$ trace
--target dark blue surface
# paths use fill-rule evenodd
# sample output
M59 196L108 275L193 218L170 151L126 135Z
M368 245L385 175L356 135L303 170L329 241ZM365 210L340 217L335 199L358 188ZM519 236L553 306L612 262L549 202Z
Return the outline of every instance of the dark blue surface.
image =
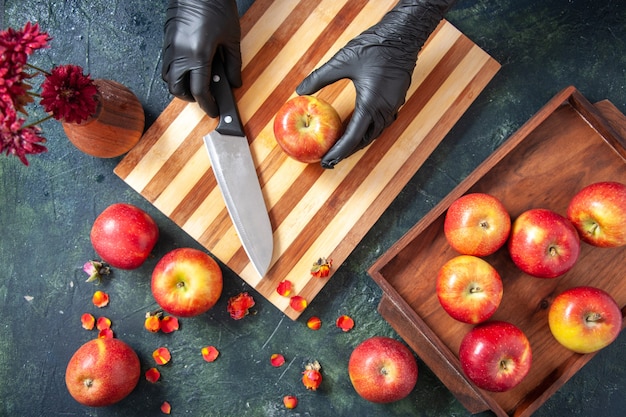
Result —
M0 416L158 416L161 401L170 401L175 416L466 416L470 415L430 370L420 362L420 377L414 392L405 400L389 405L369 404L356 395L347 377L347 360L355 345L372 335L398 336L375 311L382 293L366 272L369 266L483 160L562 88L574 84L591 102L608 99L626 113L626 2L618 0L460 0L447 18L502 64L501 70L345 262L298 322L291 321L257 295L256 314L235 322L226 313L227 298L250 288L237 276L226 270L224 295L215 308L199 318L183 320L178 333L152 335L143 329L144 314L156 307L148 288L152 269L162 254L178 246L198 246L193 240L111 172L120 159L96 159L83 154L68 142L58 122L47 122L44 126L50 152L30 158L31 166L23 167L16 158L0 158L0 377ZM166 1L142 0L113 1L99 0L3 0L1 17L3 26L21 27L26 21L38 22L54 38L50 49L36 53L35 62L42 67L68 63L81 65L95 77L115 79L133 89L145 107L148 127L172 100L160 78L162 24ZM139 354L143 372L152 365L151 351L162 345L170 348L174 360L162 369L162 380L153 386L142 378L137 389L118 405L103 409L83 408L70 397L64 385L65 366L74 350L95 335L80 328L80 315L86 311L111 318L116 336L128 342ZM134 271L115 271L111 280L100 286L111 295L111 305L100 311L90 304L95 285L86 282L81 264L94 257L88 234L94 219L107 205L121 201L136 204L150 213L161 228L161 238L146 265ZM599 354L541 407L535 416L623 416L626 409L625 335ZM306 391L300 382L301 369L311 359L321 362L324 381L318 392ZM340 314L352 315L357 324L350 333L341 333L333 324ZM208 365L200 356L201 347L212 344L222 352L217 361ZM297 395L301 402L295 410L284 410L281 399L287 394ZM284 353L288 364L278 369L268 364L271 353ZM317 333L306 328L305 319L318 314L324 323ZM253 1L241 2L241 13Z

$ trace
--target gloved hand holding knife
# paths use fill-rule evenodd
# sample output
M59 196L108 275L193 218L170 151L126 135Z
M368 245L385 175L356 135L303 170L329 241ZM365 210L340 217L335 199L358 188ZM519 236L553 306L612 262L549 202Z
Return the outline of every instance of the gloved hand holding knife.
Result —
M331 150L323 158L321 163L324 168L332 168L340 161L373 141L395 120L398 111L405 100L418 53L430 35L456 0L401 0L379 22L353 39L326 63L306 77L296 89L297 94L312 94L327 85L344 78L352 80L357 94L354 112L343 135ZM232 0L170 0L168 6L163 53L163 68L162 75L173 95L188 101L196 101L209 116L216 117L219 113L209 89L211 67L215 51L221 46L224 51L224 65L231 87L241 86L240 28L236 2Z

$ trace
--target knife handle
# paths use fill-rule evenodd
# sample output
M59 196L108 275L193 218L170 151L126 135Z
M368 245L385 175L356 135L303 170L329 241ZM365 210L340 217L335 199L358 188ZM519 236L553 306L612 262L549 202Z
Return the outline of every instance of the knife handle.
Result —
M245 134L231 87L227 78L219 49L214 56L212 67L212 72L210 88L212 94L216 102L220 115L220 119L215 130L223 135L238 136L245 136Z

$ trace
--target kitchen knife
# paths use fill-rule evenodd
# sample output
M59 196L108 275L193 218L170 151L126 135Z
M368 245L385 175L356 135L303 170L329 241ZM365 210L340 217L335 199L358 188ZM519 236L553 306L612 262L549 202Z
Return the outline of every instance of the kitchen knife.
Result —
M203 138L219 188L224 199L225 204L244 249L256 271L262 278L268 271L273 251L273 232L253 160L230 85L227 80L222 60L218 52L214 57L212 69L211 91L219 109L220 119L217 127Z

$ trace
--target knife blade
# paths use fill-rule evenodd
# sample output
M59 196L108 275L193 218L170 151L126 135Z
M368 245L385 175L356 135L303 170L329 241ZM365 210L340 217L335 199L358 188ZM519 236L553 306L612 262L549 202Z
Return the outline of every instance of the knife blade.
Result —
M220 113L220 119L215 130L204 136L204 141L218 186L224 199L225 204L244 249L254 268L262 279L268 271L273 251L273 232L248 142L245 135L232 90L228 82L219 52L215 56L212 67L213 73L210 87Z

